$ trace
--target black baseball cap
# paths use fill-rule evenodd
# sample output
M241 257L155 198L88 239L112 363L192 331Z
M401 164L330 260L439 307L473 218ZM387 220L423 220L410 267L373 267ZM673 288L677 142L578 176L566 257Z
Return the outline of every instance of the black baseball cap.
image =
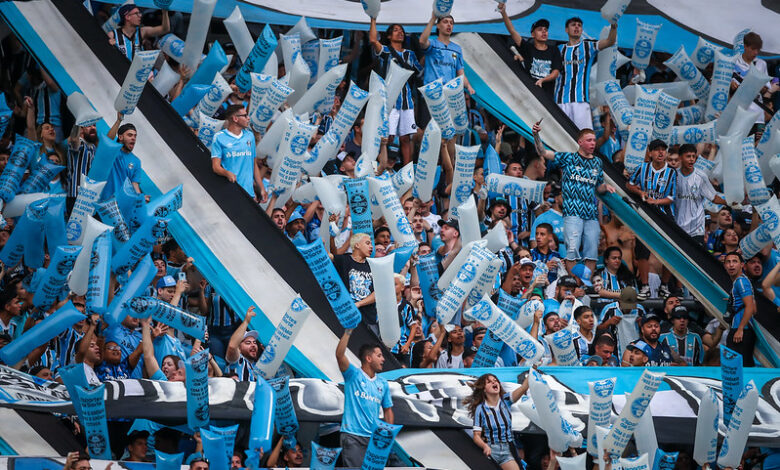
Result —
M680 318L690 319L689 313L686 307L679 305L672 310L670 314L670 319Z
M660 318L656 313L652 312L650 312L643 316L641 324L643 325L650 321L656 321L660 323L661 319Z
M550 23L547 19L541 18L533 23L531 28L531 32L533 32L536 28L540 27L544 27L549 29Z
M458 220L451 218L447 220L446 221L442 219L441 219L437 221L437 224L441 227L445 225L447 225L459 231L459 224Z

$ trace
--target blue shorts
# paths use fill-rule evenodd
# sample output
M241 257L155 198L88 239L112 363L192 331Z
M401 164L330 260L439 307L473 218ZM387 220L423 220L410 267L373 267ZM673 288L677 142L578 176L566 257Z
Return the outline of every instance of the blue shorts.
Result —
M573 261L578 261L582 259L594 261L598 259L598 248L601 229L598 220L585 220L578 217L570 216L564 216L564 235L566 243L566 260ZM582 253L580 253L580 246L582 246Z
M514 451L513 453L510 443L504 442L500 442L496 443L489 444L491 450L491 454L490 458L494 460L498 465L503 465L503 464L511 461L515 461Z

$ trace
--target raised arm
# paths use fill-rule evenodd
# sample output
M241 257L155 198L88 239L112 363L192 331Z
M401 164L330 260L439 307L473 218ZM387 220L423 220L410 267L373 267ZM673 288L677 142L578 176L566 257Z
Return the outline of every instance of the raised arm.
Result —
M254 306L250 306L247 310L243 321L235 330L230 339L225 354L225 358L228 363L234 363L239 360L240 355L239 346L253 317L256 315Z
M555 157L555 153L552 151L545 148L539 134L541 130L540 123L541 123L541 119L535 123L532 128L533 135L535 148L537 153L544 158L548 160L553 160Z
M160 369L154 353L154 349L151 332L151 319L149 318L141 320L142 330L142 351L144 358L144 367L149 378L153 377Z
M512 39L517 46L520 46L522 42L522 36L517 32L506 11L506 3L499 3L497 8L498 8L500 12L505 26Z
M764 279L761 284L762 292L765 297L771 301L774 301L775 295L773 288L775 285L776 280L778 280L778 274L780 271L780 263L777 263L767 275Z
M444 324L439 324L439 330L437 336L437 340L433 348L426 354L425 358L432 363L436 363L443 346L444 340L447 334Z
M119 128L123 120L124 116L121 112L117 112L117 118L115 122L110 129L107 135L108 138L112 140L116 138L118 131Z
M335 353L340 372L345 372L349 368L350 364L349 360L346 356L346 350L348 345L349 339L353 330L349 328L344 330L344 332L337 346Z
M162 21L160 25L152 27L152 26L142 28L142 37L146 38L151 37L161 36L170 32L170 23L169 14L167 10L162 10Z
M617 24L611 24L608 36L604 39L599 41L597 44L598 49L601 50L612 46L616 43L617 31Z
M369 37L369 41L376 55L382 52L382 45L378 39L378 34L376 24L376 18L371 18L370 22Z
M420 36L419 41L420 46L423 51L427 50L430 46L430 42L429 39L434 25L436 21L436 17L432 11L431 17L425 27Z

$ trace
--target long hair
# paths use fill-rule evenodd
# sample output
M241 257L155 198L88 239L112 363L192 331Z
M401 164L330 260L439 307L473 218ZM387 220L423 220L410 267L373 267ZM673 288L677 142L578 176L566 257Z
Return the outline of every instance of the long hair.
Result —
M472 394L464 400L464 404L467 408L470 416L473 418L475 414L477 407L486 401L486 395L485 390L487 379L491 376L499 382L499 396L503 396L505 392L498 379L494 374L488 373L481 376L475 381L469 384L472 389Z
M407 35L402 24L394 23L389 25L384 34L381 42L385 45L390 46L390 38L396 25L400 27L404 35L404 41L402 41L402 44L406 42Z

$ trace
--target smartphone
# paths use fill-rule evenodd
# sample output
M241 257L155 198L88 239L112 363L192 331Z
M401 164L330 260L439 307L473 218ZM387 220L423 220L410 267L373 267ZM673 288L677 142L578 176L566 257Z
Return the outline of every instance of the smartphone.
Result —
M185 272L184 271L180 271L178 274L178 280L187 282L187 276Z

